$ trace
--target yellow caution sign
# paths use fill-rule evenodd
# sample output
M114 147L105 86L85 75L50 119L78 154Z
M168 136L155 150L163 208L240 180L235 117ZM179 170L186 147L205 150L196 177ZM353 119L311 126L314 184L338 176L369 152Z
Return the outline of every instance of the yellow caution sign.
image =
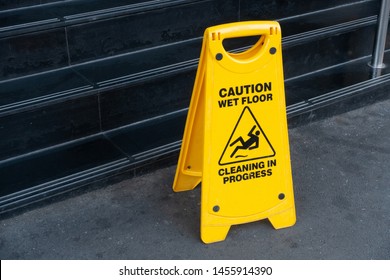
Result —
M173 187L174 191L184 191L193 189L202 181L201 202L201 239L206 243L221 241L225 239L231 225L246 223L268 218L276 229L292 226L296 221L290 161L283 74L281 40L281 30L278 22L268 21L252 21L220 25L206 29L204 36L201 55L185 129L182 146ZM249 49L240 53L230 53L225 50L222 43L224 39L257 35L260 39Z

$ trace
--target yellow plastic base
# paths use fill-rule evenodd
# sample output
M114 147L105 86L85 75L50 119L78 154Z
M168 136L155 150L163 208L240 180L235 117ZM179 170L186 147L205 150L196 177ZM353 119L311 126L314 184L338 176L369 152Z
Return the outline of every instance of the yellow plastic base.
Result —
M230 226L202 226L201 229L201 238L203 242L207 244L217 242L224 241L230 229Z

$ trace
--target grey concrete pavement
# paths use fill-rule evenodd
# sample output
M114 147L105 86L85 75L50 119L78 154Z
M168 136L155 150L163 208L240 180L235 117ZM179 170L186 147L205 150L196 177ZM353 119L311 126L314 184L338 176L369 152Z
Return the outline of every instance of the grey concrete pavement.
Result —
M386 259L390 259L390 99L356 110L289 130L290 144L297 218L296 226L275 231L267 220L232 227L225 242L204 245L199 238L200 187L191 192L174 193L171 188L176 166L164 167L148 174L84 193L80 195L30 210L13 217L7 217L0 220L0 259L7 259Z

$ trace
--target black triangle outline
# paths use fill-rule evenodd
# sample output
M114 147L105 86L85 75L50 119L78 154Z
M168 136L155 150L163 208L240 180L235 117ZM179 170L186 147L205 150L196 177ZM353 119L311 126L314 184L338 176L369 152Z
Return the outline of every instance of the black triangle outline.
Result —
M273 157L277 154L276 153L273 147L254 115L248 106L245 106L237 122L229 139L219 160L218 164L222 166L225 165L238 163L247 161L251 161L264 158ZM246 159L225 163L221 163L221 161L225 153L234 134L243 116L246 109L248 110L254 120L256 124L259 128L262 134L266 140L273 152L273 154L271 155L263 156L254 158Z

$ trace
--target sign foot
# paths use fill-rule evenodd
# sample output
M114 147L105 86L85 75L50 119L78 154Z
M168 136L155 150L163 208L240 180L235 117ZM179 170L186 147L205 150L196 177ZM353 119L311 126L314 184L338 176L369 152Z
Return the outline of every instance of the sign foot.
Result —
M230 226L202 226L201 229L201 238L203 242L207 244L210 243L217 242L225 240L227 235L230 228Z
M294 225L296 221L296 219L295 208L293 207L282 212L272 216L268 218L272 225L275 229L279 229L289 227Z

